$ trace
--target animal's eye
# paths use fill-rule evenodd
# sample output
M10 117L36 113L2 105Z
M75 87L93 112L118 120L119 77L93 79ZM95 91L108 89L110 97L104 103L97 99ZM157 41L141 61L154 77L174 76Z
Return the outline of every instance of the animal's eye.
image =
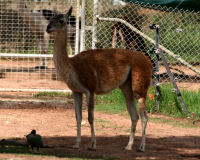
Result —
M59 19L59 23L63 24L64 22L65 21L61 19L60 21Z

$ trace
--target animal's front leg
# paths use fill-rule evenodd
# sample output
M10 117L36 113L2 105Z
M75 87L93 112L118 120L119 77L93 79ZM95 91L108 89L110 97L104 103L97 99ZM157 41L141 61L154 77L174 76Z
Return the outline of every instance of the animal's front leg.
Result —
M96 150L96 141L94 127L94 94L92 93L88 93L87 95L86 93L88 108L88 119L91 129L91 146L87 149L92 150Z
M75 105L76 120L77 122L77 136L75 144L72 146L72 148L77 149L81 148L80 147L81 139L81 129L82 113L82 93L73 93Z

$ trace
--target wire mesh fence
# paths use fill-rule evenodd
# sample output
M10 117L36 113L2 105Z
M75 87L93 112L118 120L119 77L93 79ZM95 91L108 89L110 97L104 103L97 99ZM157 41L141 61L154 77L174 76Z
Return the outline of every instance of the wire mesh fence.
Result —
M40 89L61 90L66 89L66 85L59 81L56 75L52 57L53 41L53 37L48 35L45 31L49 20L52 15L53 8L57 8L58 12L65 13L72 4L73 8L73 15L70 20L69 25L69 36L68 53L75 54L76 39L82 31L83 27L85 28L84 44L77 42L79 44L85 45L84 49L91 49L94 42L92 34L93 29L94 9L94 0L85 0L85 9L82 5L82 10L77 10L77 3L83 4L83 1L75 0L0 0L0 75L1 81L0 88L5 90L20 89ZM172 57L169 53L164 51L168 62L177 82L184 82L195 83L200 81L200 64L200 43L199 39L200 35L200 12L192 12L163 7L128 3L122 1L110 0L98 0L98 12L99 17L110 18L118 18L127 22L151 39L155 40L155 32L149 29L149 24L158 24L160 27L160 35L159 40L160 44L173 53ZM110 48L110 47L131 49L145 52L151 56L155 61L155 55L150 53L150 50L156 47L150 41L124 24L119 21L107 21L99 19L97 23L97 35L96 48ZM159 73L162 82L166 82L170 80L161 61ZM84 9L86 16L79 15ZM188 68L180 59L190 65ZM82 21L85 20L85 25L81 27ZM76 22L80 20L80 24ZM77 28L77 24L81 32ZM78 15L80 19L77 20Z
M65 13L72 4L73 8L73 15L70 19L68 28L69 36L69 42L68 49L70 54L74 54L75 47L76 25L76 0L53 0L49 1L45 0L40 1L32 0L1 0L0 3L0 68L0 74L1 82L0 86L1 90L61 90L65 90L67 89L66 85L59 81L55 70L52 57L53 41L53 37L46 33L46 28L50 19L53 15L53 8L55 8L61 13Z
M152 39L155 39L155 32L150 29L149 26L151 24L158 24L160 27L160 35L159 40L160 44L170 51L174 56L169 55L168 52L165 52L165 56L177 82L188 82L195 83L200 81L200 64L199 66L200 58L200 44L199 37L200 33L199 12L192 12L158 6L148 5L144 5L132 3L126 3L122 1L117 4L113 1L99 0L98 7L98 16L106 18L119 18L129 23L144 34ZM155 55L150 53L150 50L155 47L152 43L142 36L134 31L124 24L120 22L114 21L104 20L101 19L98 21L97 38L96 48L108 48L113 47L130 49L142 51L148 53L155 61ZM87 15L86 19L88 24L92 23L93 12L91 11L93 7L93 0L87 0ZM160 60L160 68L159 73L161 81L165 82L170 81L165 68ZM87 35L86 48L91 48L91 36Z

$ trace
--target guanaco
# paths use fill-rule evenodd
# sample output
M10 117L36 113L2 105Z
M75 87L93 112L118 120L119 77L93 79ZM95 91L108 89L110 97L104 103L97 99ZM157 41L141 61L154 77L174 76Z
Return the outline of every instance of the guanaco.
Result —
M75 144L72 148L80 148L81 138L82 103L82 95L85 94L88 108L88 119L91 130L91 143L90 150L96 150L96 141L94 127L94 94L104 94L109 92L114 89L119 87L123 93L125 97L127 109L130 115L132 124L130 136L128 144L124 149L131 150L132 148L137 122L139 118L136 108L135 99L136 98L138 102L139 109L142 125L142 140L138 151L145 151L145 132L147 123L146 104L147 91L151 83L152 71L152 64L149 58L142 52L123 49L117 49L113 48L107 49L91 49L80 53L72 57L68 57L66 48L67 42L67 23L72 12L72 8L71 6L66 14L59 14L55 12L47 27L47 32L50 33L55 32L53 55L56 70L59 75L71 90L72 90L75 104L75 109L77 124L77 136Z

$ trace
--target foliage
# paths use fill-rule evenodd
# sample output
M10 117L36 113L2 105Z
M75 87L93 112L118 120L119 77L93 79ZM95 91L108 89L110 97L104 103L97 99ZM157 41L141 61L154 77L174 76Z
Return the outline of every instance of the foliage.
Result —
M144 16L143 19L138 13L139 8L137 6L133 5L125 5L127 6L117 7L108 7L108 8L106 11L104 7L104 11L102 8L102 12L100 14L101 17L118 18L127 17L132 20L133 20L138 23L137 24L138 26L142 26L141 25L145 20ZM98 32L97 30L98 43L96 44L97 48L110 48L111 46L111 40L112 26L115 24L112 22L104 21L100 21L98 24Z
M152 19L152 23L161 25L160 26L160 44L161 44L178 55L179 55L188 62L193 63L195 64L200 57L199 50L200 50L200 46L199 35L200 37L199 29L200 31L199 17L193 13L191 12L183 12L185 13L179 12L160 12L158 13L153 14ZM175 61L174 59L172 60L171 58L170 62Z
M161 85L161 95L159 101L160 106L159 107L159 112L163 114L168 115L175 117L185 117L185 113L183 111L176 93L172 92L172 86L168 84L164 84L166 85ZM124 97L122 93L119 89L115 89L117 90L113 90L110 94L106 95L101 95L96 97L96 110L103 111L111 113L119 113L125 111L126 111L125 102ZM191 91L181 90L181 93L186 106L190 113L195 113L195 115L200 117L200 101L199 97L200 91L198 92ZM156 113L155 98L151 99L149 98L149 94L155 95L155 87L151 87L149 90L147 98L147 112L152 113Z
M52 92L41 92L34 95L35 98L45 97L43 96L50 97L57 97L55 96L60 97L71 97L71 93L66 93Z
M168 84L166 84L161 86L161 95L159 100L160 104L159 111L164 114L169 115L176 117L185 117L185 115L184 111L183 111L178 98L175 92L172 91L172 86ZM194 112L197 116L200 116L200 103L199 96L200 90L199 92L191 91L181 90L181 93L185 104L187 108L190 113ZM154 106L155 108L155 105Z

